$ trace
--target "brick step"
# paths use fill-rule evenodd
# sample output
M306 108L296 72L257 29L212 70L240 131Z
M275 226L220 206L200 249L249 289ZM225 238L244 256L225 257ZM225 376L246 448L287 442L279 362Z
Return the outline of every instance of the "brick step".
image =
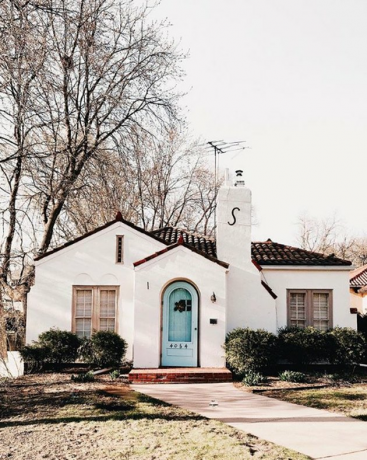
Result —
M137 384L138 383L158 383L219 383L232 381L232 374L228 369L214 368L207 369L203 368L170 368L168 369L135 369L130 372L128 378L129 383Z

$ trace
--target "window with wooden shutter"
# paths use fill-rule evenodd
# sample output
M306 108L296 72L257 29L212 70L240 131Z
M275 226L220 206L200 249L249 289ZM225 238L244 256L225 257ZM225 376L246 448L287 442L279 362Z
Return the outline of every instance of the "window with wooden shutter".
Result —
M76 334L80 337L90 337L92 329L92 301L93 293L92 289L78 289L76 292L75 320L75 330Z
M72 330L80 337L90 337L93 331L101 330L108 331L117 331L117 326L118 286L73 286L73 303Z
M116 302L116 290L112 289L100 289L100 330L109 331L115 331Z
M329 329L329 310L330 312L329 305L329 293L313 293L313 324L315 328L325 331L325 330Z
M332 290L288 290L288 326L304 327L311 326L324 331L332 327Z
M306 323L306 293L290 293L290 326L305 327Z

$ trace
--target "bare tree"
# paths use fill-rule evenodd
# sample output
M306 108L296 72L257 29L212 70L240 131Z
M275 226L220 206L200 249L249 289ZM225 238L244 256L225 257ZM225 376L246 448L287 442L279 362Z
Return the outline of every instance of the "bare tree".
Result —
M93 161L95 166L114 151L114 138L118 137L123 143L137 130L148 133L171 124L178 119L176 101L179 96L173 83L181 77L180 62L184 57L165 36L167 24L149 21L150 5L136 7L132 1L124 0L45 0L41 2L21 0L3 0L0 4L0 147L2 219L3 236L0 280L3 294L16 300L22 300L26 307L26 295L32 282L33 271L29 267L28 253L44 254L55 241L55 229L62 227L66 214L64 210L69 198L78 194L83 185L81 180L86 169ZM22 263L15 267L17 259Z
M320 220L303 214L299 219L298 225L299 229L298 236L298 241L301 247L308 250L318 252L325 254L334 254L342 259L349 260L357 267L367 263L367 237L363 237L349 236L344 226L336 216Z
M61 230L65 239L69 238L73 227L79 235L114 218L117 210L121 211L125 219L150 230L168 225L181 226L191 230L211 234L213 230L213 215L216 195L213 173L209 171L205 163L207 159L197 141L190 141L187 133L171 129L166 135L153 138L140 131L131 137L130 145L125 144L121 148L121 143L116 139L116 151L114 155L102 155L90 162L83 175L78 193L70 195L65 206L65 218L59 221L67 224Z
M23 230L24 223L30 224L30 214L27 214L27 205L20 199L26 160L32 153L32 136L35 121L32 112L34 105L34 92L36 77L44 63L45 57L44 44L46 29L38 20L34 10L14 1L15 2L1 2L0 7L0 165L1 214L2 220L2 243L0 273L0 354L6 351L5 321L9 314L4 308L4 295L11 301L25 299L32 279L31 271L27 267L27 250L24 243L24 237L28 235ZM27 246L32 246L30 239Z

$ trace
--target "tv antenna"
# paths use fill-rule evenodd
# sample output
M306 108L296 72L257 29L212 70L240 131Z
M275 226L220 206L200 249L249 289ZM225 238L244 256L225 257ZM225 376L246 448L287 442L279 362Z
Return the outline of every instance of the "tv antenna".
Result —
M207 148L213 148L214 152L215 174L215 189L217 186L217 180L219 164L219 156L217 160L217 155L228 153L232 153L249 148L242 145L245 141L226 142L222 140L215 141L208 141L207 143L209 147Z
M215 192L217 192L217 180L219 165L219 156L217 160L217 155L228 153L232 153L249 148L242 145L247 141L242 141L226 142L223 140L216 140L214 141L207 141L208 147L206 148L212 148L214 151L214 161L215 175L214 180L215 188ZM214 212L214 226L216 229L216 206Z

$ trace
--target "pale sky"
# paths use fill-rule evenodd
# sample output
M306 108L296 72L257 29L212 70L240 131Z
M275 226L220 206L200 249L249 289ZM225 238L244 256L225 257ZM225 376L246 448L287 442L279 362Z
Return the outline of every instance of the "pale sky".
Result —
M306 212L317 218L328 217L336 213L352 234L367 234L367 200L365 175L367 168L367 0L163 0L154 14L172 22L170 36L181 42L181 48L191 55L183 65L187 75L183 87L190 92L182 102L187 108L187 119L193 134L207 141L221 139L227 141L246 140L247 149L237 155L221 156L221 164L234 169L243 168L247 187L251 187L258 224L253 230L253 240L264 240L269 237L274 241L295 245L296 223L300 214Z

